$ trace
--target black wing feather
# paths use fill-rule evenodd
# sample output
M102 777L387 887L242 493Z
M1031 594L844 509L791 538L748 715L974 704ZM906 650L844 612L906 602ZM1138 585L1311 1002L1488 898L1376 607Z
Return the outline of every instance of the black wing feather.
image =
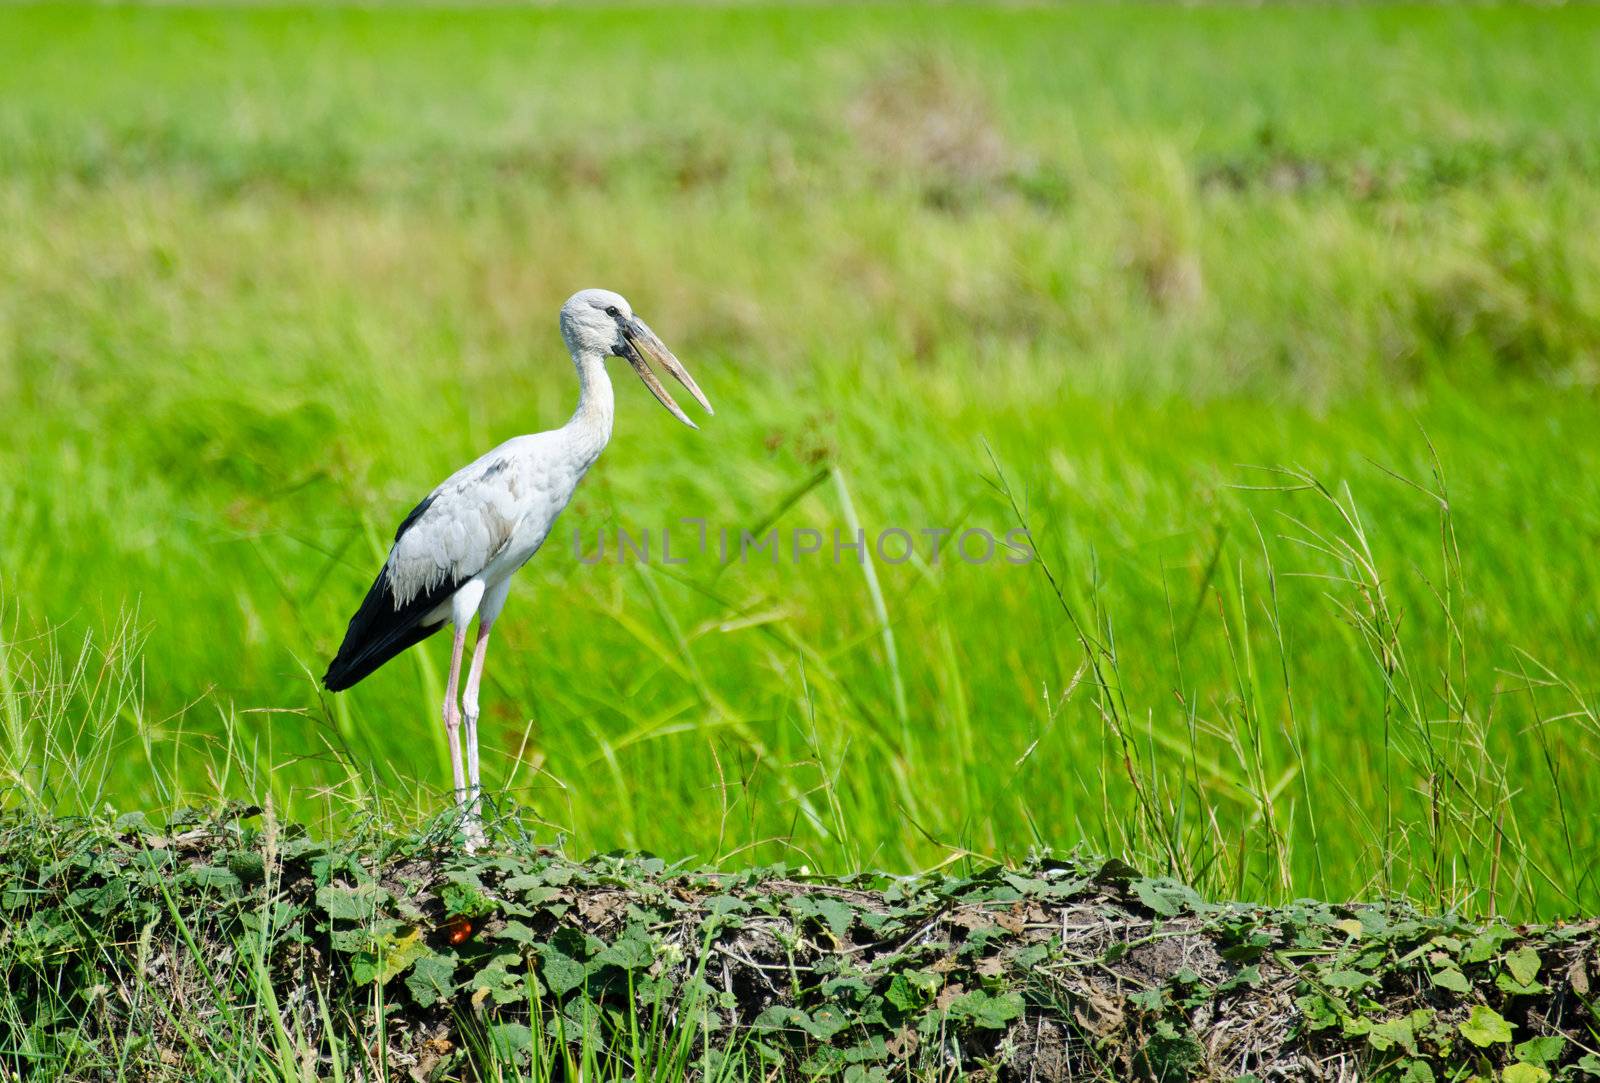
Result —
M445 622L423 623L425 617L458 589L460 582L442 582L433 589L422 592L404 605L396 605L387 567L380 572L348 626L343 642L322 679L328 691L338 692L353 686L395 656L439 630ZM431 495L417 505L401 524L395 535L396 542L424 513L435 498Z

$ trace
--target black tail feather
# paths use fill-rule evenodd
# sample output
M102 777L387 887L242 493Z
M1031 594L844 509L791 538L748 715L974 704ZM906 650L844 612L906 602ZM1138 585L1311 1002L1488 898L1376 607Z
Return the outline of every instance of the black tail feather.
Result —
M338 692L353 686L395 656L439 630L445 622L423 624L424 618L452 594L459 584L442 584L434 590L424 592L404 605L396 607L387 569L383 569L350 622L341 646L322 679L328 691Z

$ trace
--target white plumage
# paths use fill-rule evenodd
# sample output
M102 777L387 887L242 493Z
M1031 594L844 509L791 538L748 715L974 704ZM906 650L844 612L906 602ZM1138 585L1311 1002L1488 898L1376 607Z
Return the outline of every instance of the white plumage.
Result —
M397 606L442 584L482 576L487 584L506 577L535 552L600 450L579 447L570 428L511 439L455 473L432 492L427 508L397 540L386 562Z
M604 363L609 356L625 357L658 400L678 419L694 427L650 369L647 359L663 366L711 413L711 405L681 364L620 295L604 290L584 290L572 296L561 309L560 326L580 380L579 404L571 419L559 429L509 440L459 470L434 489L402 522L387 560L350 624L341 647L323 679L330 692L350 687L397 654L449 623L455 628L451 667L443 715L449 738L457 800L465 805L469 838L479 837L476 816L480 788L477 745L478 693L490 630L508 595L511 576L540 548L577 486L611 438L614 394ZM479 628L471 666L459 706L456 701L466 627L476 615ZM457 732L465 720L467 761L464 773Z

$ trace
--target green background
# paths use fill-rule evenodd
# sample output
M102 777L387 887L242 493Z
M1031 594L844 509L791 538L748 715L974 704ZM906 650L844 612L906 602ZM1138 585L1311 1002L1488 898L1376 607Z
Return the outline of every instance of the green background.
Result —
M6 801L120 809L260 794L330 830L372 811L408 819L440 808L448 772L438 712L445 644L435 640L336 700L315 685L398 520L437 480L506 437L559 425L576 399L554 314L577 287L617 288L684 359L718 409L697 434L675 424L620 367L616 435L543 553L520 575L488 662L483 743L489 787L578 851L638 846L675 858L899 869L1083 843L1234 897L1410 895L1426 904L1526 915L1594 911L1600 642L1600 417L1600 11L1526 8L1047 8L239 9L22 7L0 9L0 647ZM656 531L688 514L728 528L851 529L847 500L862 528L1030 528L1041 560L1024 566L952 562L846 563L580 565L570 532Z

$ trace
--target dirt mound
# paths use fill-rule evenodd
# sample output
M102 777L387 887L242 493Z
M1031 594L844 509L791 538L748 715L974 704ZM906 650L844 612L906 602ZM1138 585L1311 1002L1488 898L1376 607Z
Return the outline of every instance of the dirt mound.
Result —
M0 1017L0 1080L47 1054L68 1079L184 1079L245 1047L287 1074L428 1080L482 1078L504 1061L596 1066L615 1076L657 1073L667 1055L683 1077L727 1076L733 1060L755 1071L864 1080L962 1074L1009 1079L1436 1079L1463 1067L1527 1083L1600 1069L1589 1049L1598 923L1518 927L1419 914L1404 907L1300 903L1278 909L1207 902L1176 881L1144 877L1119 861L1045 855L1019 868L992 866L958 874L817 879L780 866L732 872L680 867L643 855L600 855L579 862L521 839L468 856L447 821L423 832L322 841L247 808L218 817L180 819L157 830L138 816L102 821L0 819L0 967L8 987Z

